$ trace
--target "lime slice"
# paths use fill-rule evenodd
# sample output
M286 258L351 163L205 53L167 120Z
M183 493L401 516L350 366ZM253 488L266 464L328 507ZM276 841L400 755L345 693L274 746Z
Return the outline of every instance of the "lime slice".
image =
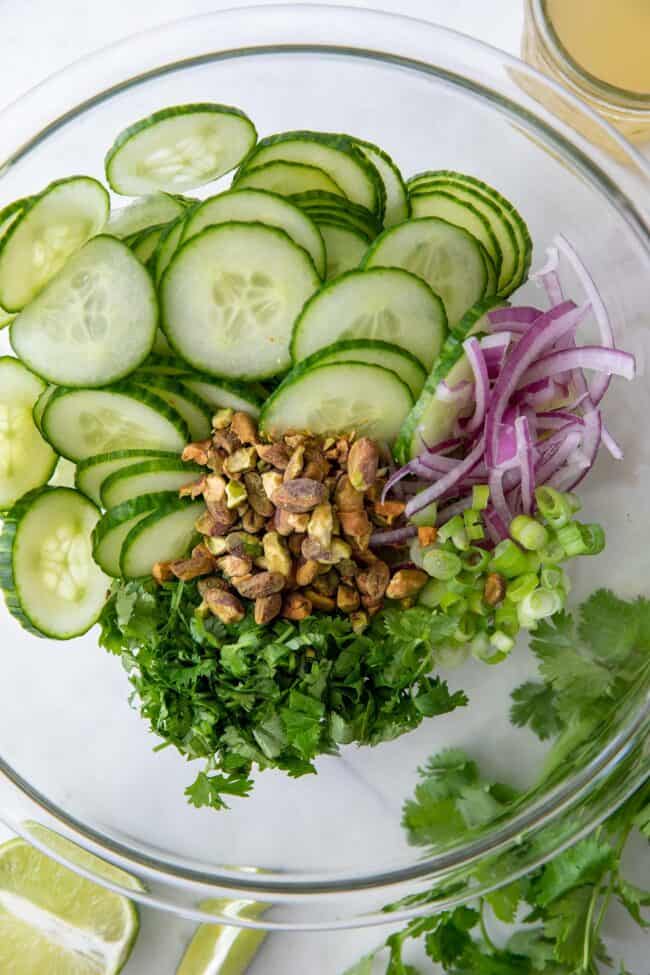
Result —
M200 926L189 945L175 975L243 975L255 956L266 936L265 931L221 925L204 924ZM205 901L200 906L203 911L232 917L253 919L259 917L269 906L255 901L218 899Z
M138 915L135 906L126 898L99 887L51 859L22 839L14 839L0 846L0 971L5 975L116 975L128 960L139 929ZM25 824L32 835L55 852L113 882L136 889L139 885L129 876L75 846L67 840L36 824Z

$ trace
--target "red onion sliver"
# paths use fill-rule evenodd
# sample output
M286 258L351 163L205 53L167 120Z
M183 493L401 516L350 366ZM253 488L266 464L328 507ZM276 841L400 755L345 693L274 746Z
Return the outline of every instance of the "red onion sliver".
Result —
M437 482L414 497L407 503L405 513L409 518L443 495L446 491L458 484L466 474L470 472L482 458L484 451L484 441L482 436L474 447L454 470L441 477Z
M517 452L519 464L521 471L521 503L524 514L530 515L533 510L535 481L534 470L534 458L533 447L528 420L525 416L519 416L515 422L515 429L517 444Z
M602 435L602 418L599 410L593 409L584 415L583 433L580 446L580 452L568 461L565 471L550 479L549 483L558 490L571 491L581 482L593 466L600 446Z
M490 470L488 478L488 484L490 492L490 498L496 513L505 525L508 525L512 519L512 514L505 496L503 485L503 471L496 468Z
M471 367L474 378L474 390L475 410L465 428L467 432L474 432L482 426L487 408L490 392L490 387L486 362L480 345L476 337L470 337L462 344Z
M582 346L571 349L565 349L549 353L533 363L522 377L518 389L540 380L577 369L591 369L621 376L629 380L633 379L635 374L635 360L633 355L623 351L596 346Z
M500 328L509 328L513 325L529 326L538 318L543 314L542 310L531 306L521 306L507 307L508 306L490 310L487 316L491 326L497 326Z
M611 434L604 424L601 423L601 439L603 445L615 459L619 460L623 459L624 454L622 449L618 443Z
M370 545L374 547L381 545L391 545L400 544L416 536L418 529L414 526L405 526L401 528L373 534L370 539Z
M565 462L578 447L581 441L581 433L578 431L570 431L564 436L562 441L553 452L551 456L540 460L535 468L535 477L537 484L543 485L548 482L550 478Z
M491 540L496 544L509 536L508 529L506 524L493 507L489 506L483 513L483 520Z
M544 287L551 307L561 303L564 299L563 293L558 273L559 263L559 256L557 247L550 247L546 249L547 259L542 268L530 274L530 279Z
M469 381L463 380L451 388L443 379L438 385L435 396L444 402L455 403L462 407L471 403L473 396L473 384Z
M581 417L574 413L563 410L546 412L540 412L536 414L537 424L539 429L552 429L557 430L561 429L567 425L574 425L572 424L582 425L583 421Z

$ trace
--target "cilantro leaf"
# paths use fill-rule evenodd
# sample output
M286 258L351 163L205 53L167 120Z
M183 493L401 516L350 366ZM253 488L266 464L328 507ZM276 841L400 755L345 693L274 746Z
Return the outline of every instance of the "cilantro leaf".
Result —
M427 934L425 940L425 950L432 961L441 963L444 967L449 967L463 956L472 943L470 932L479 922L479 914L476 910L461 906L451 912L438 915L438 922L434 929Z
M215 809L228 808L223 795L244 797L249 795L254 783L249 779L235 776L209 775L201 771L193 784L186 789L185 793L191 804L197 807L208 806Z
M511 695L513 702L510 713L510 718L513 724L520 727L529 726L542 741L555 736L562 730L563 723L557 712L556 701L556 693L550 685L540 682L528 681L516 688Z
M588 884L598 883L612 864L614 859L614 851L610 845L599 840L594 836L589 836L553 859L543 869L539 877L534 884L535 903L544 907L576 888Z

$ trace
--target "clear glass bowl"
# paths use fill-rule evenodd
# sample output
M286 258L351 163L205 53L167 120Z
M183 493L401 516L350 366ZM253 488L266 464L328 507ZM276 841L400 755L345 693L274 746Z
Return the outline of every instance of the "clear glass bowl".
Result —
M104 150L122 126L167 104L211 99L242 106L263 133L298 128L349 131L385 146L407 175L428 167L468 171L505 190L528 219L539 263L551 236L560 230L573 241L592 270L612 314L621 344L637 355L640 377L634 384L616 383L607 402L608 423L627 451L620 465L603 455L583 494L588 520L603 521L610 541L603 557L587 561L574 576L576 599L605 584L625 595L637 595L650 577L650 525L646 501L650 478L650 391L644 374L649 344L650 247L647 227L648 173L644 162L622 138L558 86L515 59L464 36L413 20L342 7L288 6L241 9L184 20L138 36L84 59L24 96L0 116L0 201L22 196L54 178L81 171L101 178ZM129 685L118 661L97 648L95 633L66 645L36 639L19 629L3 610L0 616L0 817L13 829L25 835L25 821L38 820L138 877L144 888L138 899L198 919L215 919L199 906L207 896L248 896L274 905L260 924L272 928L330 928L382 922L381 906L435 884L449 892L439 902L443 907L470 896L467 888L449 889L479 863L485 890L514 879L595 825L647 776L648 688L643 686L605 717L601 728L544 787L509 816L433 856L408 846L400 824L401 803L412 793L419 764L446 744L464 746L493 776L525 787L535 781L545 752L529 732L512 729L508 720L509 691L534 671L533 659L523 646L498 668L475 663L447 674L452 688L465 687L471 707L426 722L414 733L374 749L346 747L341 756L320 759L318 776L292 780L271 771L260 775L252 798L234 802L231 812L196 811L182 794L197 772L170 749L156 755L146 726L128 704ZM619 147L617 162L587 143L566 122L567 106L575 120L588 120ZM564 108L557 118L551 108L560 99Z

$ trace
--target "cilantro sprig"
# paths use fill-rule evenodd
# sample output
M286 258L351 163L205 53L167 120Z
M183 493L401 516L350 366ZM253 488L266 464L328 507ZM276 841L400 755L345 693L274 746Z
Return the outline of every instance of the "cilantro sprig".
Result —
M225 808L230 797L250 794L252 769L278 768L295 777L315 772L314 759L321 753L335 753L340 745L352 742L375 745L417 727L423 719L450 711L468 702L463 692L452 693L445 682L431 675L435 650L449 637L453 622L422 607L382 610L363 634L355 634L347 617L310 617L300 622L280 621L262 628L249 615L240 623L226 626L212 616L206 618L195 612L201 601L193 583L172 583L159 587L153 581L116 583L101 618L103 647L121 656L134 688L134 701L157 735L190 759L206 759L206 767L187 791L188 800L197 806Z

